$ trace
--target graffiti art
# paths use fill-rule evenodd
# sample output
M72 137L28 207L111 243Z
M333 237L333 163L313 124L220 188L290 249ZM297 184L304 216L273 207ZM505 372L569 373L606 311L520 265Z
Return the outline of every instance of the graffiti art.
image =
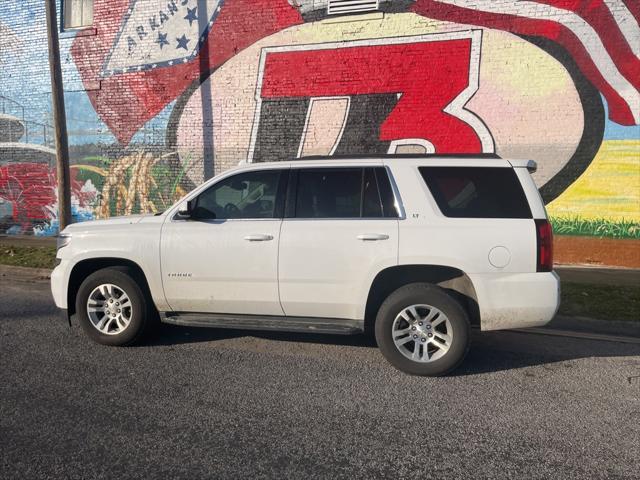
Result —
M345 7L329 9L326 0L95 0L92 27L62 34L67 109L75 176L74 195L78 219L163 210L194 185L241 162L279 161L318 155L390 155L400 153L494 153L506 157L534 159L539 167L534 177L558 230L585 235L640 238L640 9L637 2L616 0L534 0L503 2L484 0L405 0L372 2L373 10L344 14ZM42 54L45 39L33 43L22 26L26 22L45 24L40 2L27 0L21 10L1 4L0 42L8 47L0 53L2 95L0 102L0 214L3 231L47 234L55 231L55 200L47 74ZM26 74L31 74L37 94L26 94L22 85Z

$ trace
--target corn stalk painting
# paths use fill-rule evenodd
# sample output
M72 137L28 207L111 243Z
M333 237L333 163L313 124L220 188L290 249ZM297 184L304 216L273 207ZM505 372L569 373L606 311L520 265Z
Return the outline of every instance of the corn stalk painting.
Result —
M95 215L97 219L104 219L112 216L127 215L135 213L156 213L167 208L187 193L179 184L186 171L184 166L177 172L165 165L163 160L176 154L170 153L160 156L155 156L149 152L138 151L111 161L101 159L104 163L109 162L108 168L102 168L90 165L79 165L75 167L101 176L98 184L102 185L98 202L95 208Z
M111 216L111 199L116 198L115 215L129 215L133 212L137 197L140 213L157 213L156 205L149 199L149 189L154 180L149 174L150 169L158 160L148 153L140 152L120 158L112 163L107 174L102 188L100 205L96 212L96 218L107 218Z

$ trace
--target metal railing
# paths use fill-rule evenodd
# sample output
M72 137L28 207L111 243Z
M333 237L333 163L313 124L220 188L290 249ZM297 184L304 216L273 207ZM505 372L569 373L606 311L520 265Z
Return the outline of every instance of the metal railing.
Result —
M24 128L24 133L18 138L10 138L11 141L36 144L53 147L54 143L53 126L44 123L26 119L24 106L15 100L0 95L0 113L13 116L19 120Z
M0 109L3 114L10 114L15 116L24 121L25 115L25 108L18 102L8 98L0 95ZM15 107L21 112L18 116L8 108L7 105Z
M17 135L13 138L10 132L9 141L42 145L54 148L55 144L54 128L48 124L26 119L24 106L15 100L0 95L0 113L12 116L18 119L24 128L24 133ZM108 144L114 141L112 133L107 129L98 125L91 121L67 117L67 123L75 126L67 131L70 139L76 136L76 143L103 143ZM166 128L151 125L141 129L137 132L135 142L152 145L163 145L165 142ZM78 124L86 123L88 126L78 128ZM86 139L94 139L89 141Z

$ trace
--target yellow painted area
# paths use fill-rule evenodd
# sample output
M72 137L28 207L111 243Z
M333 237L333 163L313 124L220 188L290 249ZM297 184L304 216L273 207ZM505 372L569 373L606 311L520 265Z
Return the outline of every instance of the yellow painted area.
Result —
M104 177L108 176L107 175L107 171L101 168L95 166L89 165L71 165L70 168L73 169L90 171L98 174Z
M629 221L640 222L640 140L610 140L604 142L593 161L582 176L576 181L559 197L546 207L550 217L578 217L589 219L625 220Z

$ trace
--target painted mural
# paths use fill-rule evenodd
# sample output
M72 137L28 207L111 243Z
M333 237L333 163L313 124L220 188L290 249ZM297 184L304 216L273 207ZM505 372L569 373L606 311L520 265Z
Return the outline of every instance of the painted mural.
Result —
M74 218L80 220L163 210L196 185L241 161L258 162L326 155L417 153L496 153L505 157L535 159L540 167L535 177L558 234L640 240L640 7L637 1L624 0L414 0L381 1L377 10L353 15L328 15L327 0L94 0L94 26L78 32L62 32L61 39L72 160ZM11 1L0 4L0 232L51 235L57 230L50 105L43 8L37 0Z

